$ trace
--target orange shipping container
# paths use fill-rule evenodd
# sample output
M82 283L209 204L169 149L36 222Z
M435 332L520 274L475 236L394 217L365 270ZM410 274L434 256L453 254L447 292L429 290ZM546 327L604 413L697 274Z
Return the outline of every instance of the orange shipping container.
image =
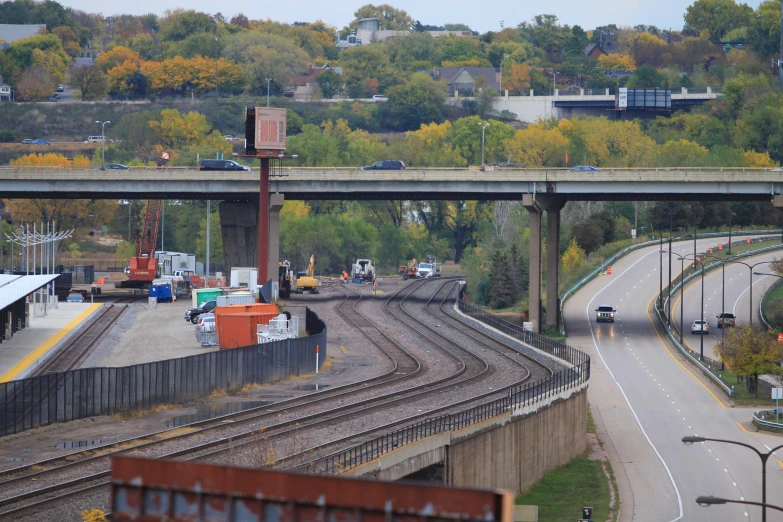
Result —
M219 315L216 314L216 327L220 349L228 349L249 346L257 344L257 326L260 324L266 325L280 314L274 313L243 312L245 313L223 313Z
M214 309L214 313L216 317L223 314L251 313L273 313L277 315L280 313L279 310L278 305L272 304L266 304L255 303L251 304L239 304L224 306L219 306Z

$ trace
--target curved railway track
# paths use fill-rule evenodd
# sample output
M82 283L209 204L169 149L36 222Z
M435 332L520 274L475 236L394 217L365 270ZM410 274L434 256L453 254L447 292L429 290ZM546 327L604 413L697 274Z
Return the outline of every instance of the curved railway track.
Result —
M115 444L99 449L111 451L103 455L84 456L88 452L76 452L85 457L78 461L63 463L64 456L0 473L0 478L7 477L0 485L0 506L2 518L17 517L70 496L98 490L107 484L108 457L114 454L133 452L139 454L154 448L156 455L144 455L159 458L181 458L202 460L235 452L256 440L259 426L253 425L238 433L204 442L193 441L193 446L161 454L172 441L181 442L190 437L227 429L226 420L230 420L232 428L293 413L320 402L346 398L365 391L371 386L375 388L415 376L422 372L422 365L413 355L385 334L355 308L362 298L344 293L345 297L338 306L339 312L394 362L392 371L365 381L318 392L279 403L188 425L193 432L170 437L164 441L141 442L150 436L132 441L121 441L117 444L137 442L136 446L130 449L113 449ZM433 335L424 335L420 328L415 331L456 361L461 361L460 370L440 380L361 400L309 415L295 415L291 418L263 426L265 437L277 439L306 428L310 429L366 416L372 412L412 401L453 386L455 379L465 374L468 365L454 353L431 337L439 337L449 343L455 343L427 325L422 325ZM341 438L345 441L403 424L422 417L495 394L502 390L491 392L401 419ZM410 315L401 304L428 281L417 281L401 289L386 301L385 308L391 312L390 307L396 299L398 309L410 319ZM460 384L477 380L488 373L489 363L463 347L459 347L481 370L458 380ZM34 479L43 487L18 494L12 490ZM64 480L57 474L66 474L81 466L83 468L78 479ZM429 299L428 305L448 283L447 282ZM277 461L282 463L293 459L293 455ZM408 328L412 326L395 314ZM344 306L354 300L349 310ZM51 466L36 472L41 466ZM330 445L340 442L331 440Z

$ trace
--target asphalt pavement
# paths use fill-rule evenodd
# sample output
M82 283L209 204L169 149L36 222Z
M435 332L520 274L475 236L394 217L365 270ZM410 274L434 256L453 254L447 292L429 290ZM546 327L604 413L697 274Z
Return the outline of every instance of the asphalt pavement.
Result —
M660 281L658 247L649 247L629 254L612 267L613 274L596 278L567 301L564 312L570 344L592 354L592 377L588 395L593 414L612 461L622 500L621 521L720 521L761 520L761 509L733 504L703 508L694 503L698 495L711 495L731 499L761 501L761 466L758 457L749 449L718 443L700 443L687 447L680 440L685 435L698 435L744 442L760 450L783 443L780 436L748 432L740 423L750 421L751 410L730 408L722 393L698 377L695 370L668 346L655 327L651 305L658 294ZM783 464L772 458L768 466L768 501L774 504L783 488ZM617 311L615 323L595 323L595 310L601 304L611 304ZM671 246L674 252L684 255L693 252L693 241L685 241ZM697 249L702 251L727 239L713 238L697 241ZM769 511L767 521L783 521L783 513ZM741 294L732 298L739 298L738 309L742 306ZM664 280L669 275L665 264Z

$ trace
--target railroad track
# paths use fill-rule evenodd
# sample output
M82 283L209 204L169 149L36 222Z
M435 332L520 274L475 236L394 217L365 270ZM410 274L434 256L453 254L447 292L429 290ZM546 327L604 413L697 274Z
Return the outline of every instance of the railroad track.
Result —
M120 304L124 299L106 307L96 318L65 346L60 349L31 375L37 376L55 372L62 372L75 369L112 326L128 308L129 304Z
M454 379L465 374L465 363L459 371L440 380L408 388L402 393L396 392L379 395L308 415L295 414L300 410L320 402L351 397L368 388L366 382L357 390L355 384L332 389L265 407L191 424L189 428L201 427L190 433L169 438L165 441L130 441L137 444L133 449L118 449L99 456L84 456L86 452L76 452L85 457L78 461L63 463L63 458L52 459L0 473L0 478L7 477L0 485L0 495L6 497L0 501L1 518L16 517L74 495L89 494L101 490L108 482L108 456L130 452L158 458L181 458L202 460L233 453L253 443L257 443L259 425L252 425L237 433L207 441L191 441L192 445L184 449L162 453L172 441L181 442L189 437L226 429L229 418L234 429L238 424L247 425L263 419L276 418L287 415L291 418L263 426L266 440L284 438L305 428L311 429L367 416L372 413L391 406L401 407L413 401L453 386ZM386 336L370 321L355 309L361 298L351 300L347 293L339 308L366 336L368 330L375 333L370 340L376 347L383 342L388 356L397 362L393 371L369 380L376 380L375 387L418 374L421 366L409 352ZM419 415L407 416L385 425L372 428L367 433L403 424L438 411L453 408L455 403ZM412 283L387 300L385 306L388 310L394 300L405 301L405 289L410 294L427 281ZM21 484L29 484L33 479L41 486L34 491L16 492ZM477 379L486 374L487 364L484 360L485 369L458 381L464 383ZM61 476L82 466L77 479L63 480ZM355 432L342 440L348 440L364 434ZM446 348L444 354L460 359ZM355 301L349 310L344 306L350 300ZM478 396L456 404L477 400ZM399 349L395 354L389 348ZM482 360L477 356L471 356L476 360Z

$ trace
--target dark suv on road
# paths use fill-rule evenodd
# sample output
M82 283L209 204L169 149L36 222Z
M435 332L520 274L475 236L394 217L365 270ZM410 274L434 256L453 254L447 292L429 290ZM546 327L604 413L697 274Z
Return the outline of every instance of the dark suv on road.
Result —
M398 160L383 160L377 162L370 166L366 166L362 167L362 170L405 170L405 165L402 161Z
M184 317L185 321L189 321L195 325L199 316L203 314L213 312L216 306L216 300L210 300L203 303L200 307L188 309L185 311L185 315Z
M734 314L730 313L723 313L715 317L719 318L717 324L719 329L724 327L724 325L727 327L732 327L736 326L736 318Z
M598 309L596 309L596 321L599 322L605 321L614 323L615 314L616 312L611 305L600 305Z
M241 165L234 161L230 160L202 160L199 166L199 170L210 171L248 171L251 169L247 166Z

